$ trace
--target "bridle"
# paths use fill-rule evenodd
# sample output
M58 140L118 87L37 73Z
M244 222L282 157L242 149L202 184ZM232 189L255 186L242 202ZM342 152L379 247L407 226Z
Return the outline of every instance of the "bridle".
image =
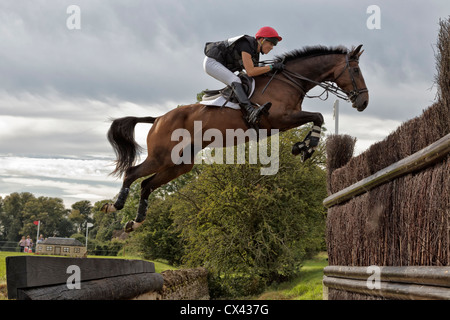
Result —
M361 93L368 92L368 88L358 88L355 81L353 72L350 67L350 62L358 62L358 58L349 59L349 55L347 53L346 58L346 64L344 68L340 73L334 80L333 82L329 81L319 82L316 81L303 76L297 73L284 69L280 74L284 76L284 78L277 77L277 79L284 81L289 84L302 91L304 95L308 98L318 98L322 100L326 100L329 93L333 94L339 98L348 101L355 102L358 97ZM310 82L314 84L323 88L325 90L321 94L316 96L312 96L308 95L306 91L298 80L302 80ZM340 88L334 83L344 74L347 69L348 71L352 82L353 90L349 91L346 91ZM326 97L322 99L322 97L326 92ZM274 78L272 77L269 82Z
M351 102L355 102L360 93L368 92L368 88L363 88L359 89L356 84L352 70L352 68L350 68L350 62L359 62L358 58L355 58L349 59L348 53L346 56L346 65L345 67L339 75L335 78L334 82L336 82L343 73L347 70L349 71L350 78L353 86L353 90L348 92L343 90L342 91L347 94L348 97Z

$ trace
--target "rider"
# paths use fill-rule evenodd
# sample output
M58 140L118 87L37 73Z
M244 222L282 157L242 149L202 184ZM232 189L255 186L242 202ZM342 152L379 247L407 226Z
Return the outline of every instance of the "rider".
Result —
M281 62L259 67L259 54L268 54L282 39L274 28L266 26L259 29L255 37L244 35L236 37L223 41L206 43L204 52L206 56L204 60L204 69L207 74L231 87L238 101L240 106L246 113L246 118L250 125L254 125L258 120L261 113L268 110L272 106L270 102L263 105L257 108L254 108L243 88L240 78L233 72L245 70L248 76L252 77L264 74L272 70L283 70L284 66Z

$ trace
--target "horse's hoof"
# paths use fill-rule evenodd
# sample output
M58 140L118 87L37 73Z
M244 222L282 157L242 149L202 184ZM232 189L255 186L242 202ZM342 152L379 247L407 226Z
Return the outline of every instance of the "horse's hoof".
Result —
M141 226L143 222L140 222L131 221L127 222L124 228L125 232L128 233L129 233L135 230Z
M105 213L112 213L117 211L117 210L114 205L109 203L105 203L101 208L101 211Z
M311 149L309 150L303 150L301 154L301 161L304 162L305 162L312 157L312 155L314 152L313 148L311 151Z
M300 154L301 151L299 147L295 144L296 145L293 145L291 152L294 156L298 156L296 155Z
M302 151L300 156L301 158L301 162L305 162L307 159L307 153L306 151Z
M306 147L304 143L302 142L297 142L299 143L295 143L292 148L291 153L295 156L299 155L300 153L306 149Z
M132 232L133 231L133 227L134 221L128 221L125 226L124 229L125 232L128 233Z

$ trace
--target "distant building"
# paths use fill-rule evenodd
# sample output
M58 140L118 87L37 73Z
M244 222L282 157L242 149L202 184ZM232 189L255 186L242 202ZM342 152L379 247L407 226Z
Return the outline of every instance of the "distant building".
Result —
M71 238L50 237L45 240L38 244L37 243L36 252L37 254L50 255L59 255L75 257L82 257L86 256L86 247L79 241L75 239Z

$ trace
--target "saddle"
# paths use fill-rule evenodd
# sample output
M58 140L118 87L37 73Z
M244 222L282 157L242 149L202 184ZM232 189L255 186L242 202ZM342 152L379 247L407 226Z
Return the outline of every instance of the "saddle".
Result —
M239 103L239 102L236 98L232 89L230 86L226 86L225 88L217 90L204 90L204 96L202 97L202 101L214 100L220 96L222 96L226 101L224 105L228 102ZM254 79L249 76L245 73L239 73L238 76L242 83L244 90L249 98L252 94L253 84Z

